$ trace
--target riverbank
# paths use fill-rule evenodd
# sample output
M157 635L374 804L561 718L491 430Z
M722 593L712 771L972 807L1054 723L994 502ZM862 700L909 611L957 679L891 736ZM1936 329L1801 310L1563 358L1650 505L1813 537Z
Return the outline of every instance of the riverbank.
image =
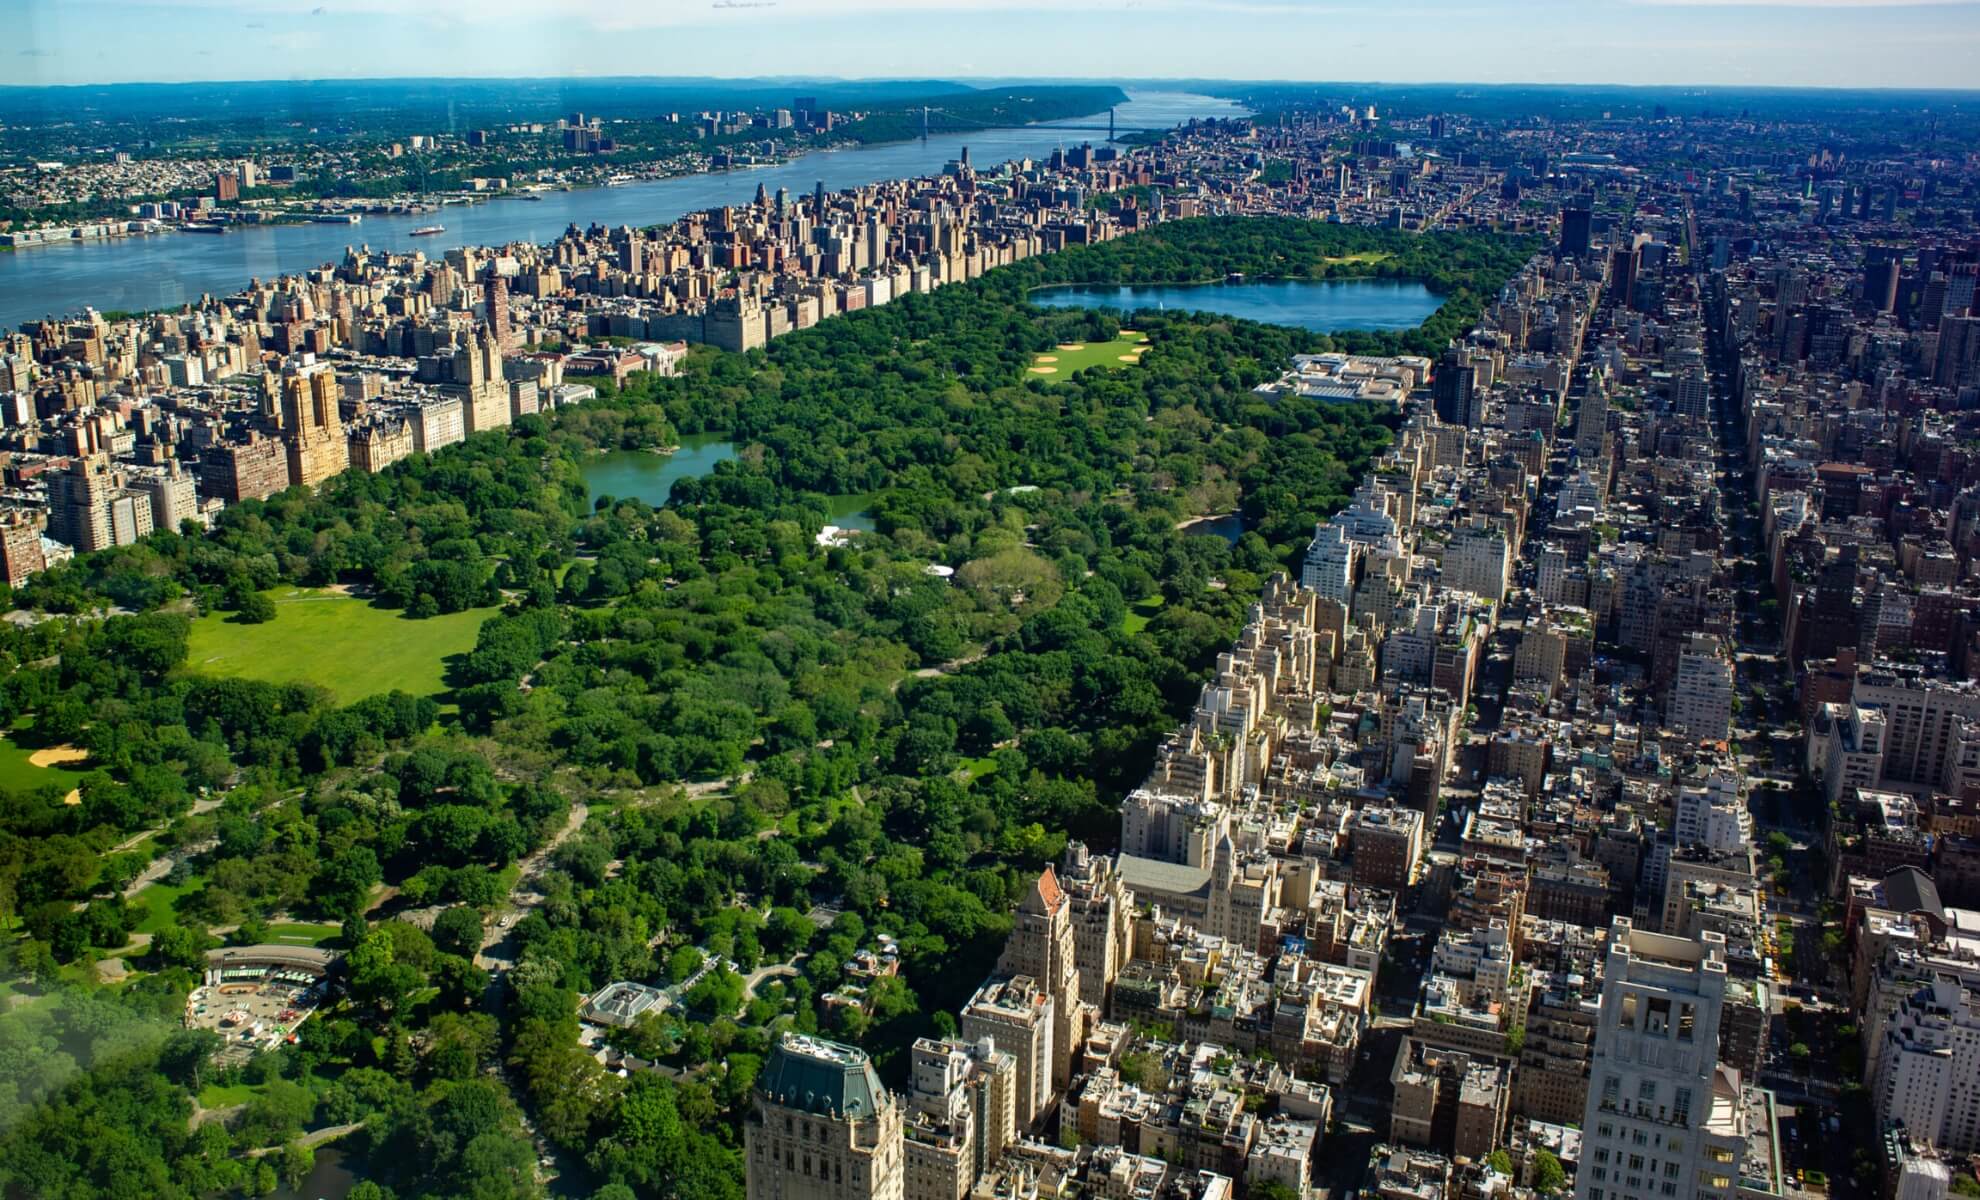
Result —
M1073 140L1096 140L1084 130L1069 135L1048 122L1015 128L804 152L784 161L732 170L719 169L627 184L542 193L527 203L518 191L450 209L444 238L411 238L411 231L431 217L371 217L357 227L306 222L236 227L229 236L149 238L71 244L64 253L0 256L0 327L12 328L31 319L76 311L82 305L136 312L176 308L203 295L231 296L251 279L291 274L339 261L350 246L437 254L454 247L553 242L568 226L653 226L695 211L749 203L759 185L770 191L844 190L890 180L937 174L967 147L978 164L1044 157ZM1195 118L1238 117L1246 112L1233 101L1185 92L1136 91L1115 111L1122 124L1174 126ZM1074 117L1061 124L1089 124Z

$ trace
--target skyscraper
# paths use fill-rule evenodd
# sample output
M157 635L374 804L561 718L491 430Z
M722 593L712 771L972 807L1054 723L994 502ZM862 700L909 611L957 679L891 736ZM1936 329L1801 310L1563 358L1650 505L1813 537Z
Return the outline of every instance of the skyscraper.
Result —
M507 281L491 264L488 270L486 286L487 320L497 351L506 351L510 345L510 325Z
M1592 210L1574 204L1563 208L1560 239L1558 249L1562 257L1576 258L1588 252L1592 243Z
M1014 924L998 963L999 974L1034 978L1051 997L1053 1008L1052 1055L1050 1075L1052 1090L1063 1089L1070 1080L1072 1052L1083 1040L1070 902L1058 882L1055 870L1047 864L1014 915Z
M745 1123L746 1195L753 1200L903 1200L903 1109L883 1086L866 1053L854 1047L786 1031L760 1071L752 1114Z

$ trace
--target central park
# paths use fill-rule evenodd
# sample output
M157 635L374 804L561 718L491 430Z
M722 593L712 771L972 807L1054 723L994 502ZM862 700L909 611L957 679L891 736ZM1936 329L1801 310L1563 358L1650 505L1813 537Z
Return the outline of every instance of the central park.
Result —
M1482 234L1413 234L1293 220L1180 221L820 324L744 356L697 350L677 378L636 376L599 397L395 466L225 509L207 537L167 533L48 572L15 593L21 608L118 616L0 627L17 670L1 693L12 727L89 755L80 783L9 788L0 838L9 883L0 917L18 994L0 1034L69 1050L58 1078L9 1079L0 1164L44 1194L67 1194L118 1162L146 1164L154 1196L189 1197L242 1188L246 1148L286 1147L304 1127L354 1125L337 1152L355 1174L402 1197L460 1195L528 1149L516 1107L479 1065L499 1054L535 1129L597 1180L679 1197L740 1198L739 1125L756 1072L779 1030L818 1032L865 1046L889 1078L982 975L1034 874L1072 839L1109 839L1117 810L1254 601L1392 437L1389 412L1258 396L1297 352L1436 353L1526 257L1523 242ZM1171 309L1118 316L1026 303L1039 285L1347 277L1354 270L1422 283L1442 299L1420 327L1327 333ZM203 1042L175 1026L206 950L242 934L316 942L345 960L350 992L297 1029L295 1041L211 1076ZM576 1042L577 999L614 980L690 981L679 1005L616 1034L619 1048L665 1068L619 1079ZM602 453L665 449L714 433L736 446L702 473L674 479L664 507L590 491L584 469ZM543 903L499 935L512 960L498 1020L477 955L525 860L544 856ZM885 933L903 965L863 1009L823 1004L843 965ZM820 544L849 496L871 528ZM193 1121L200 1097L244 1106L227 1121ZM1234 541L1178 528L1234 512ZM125 896L155 855L171 872ZM127 1051L91 1058L85 1047L114 1034Z

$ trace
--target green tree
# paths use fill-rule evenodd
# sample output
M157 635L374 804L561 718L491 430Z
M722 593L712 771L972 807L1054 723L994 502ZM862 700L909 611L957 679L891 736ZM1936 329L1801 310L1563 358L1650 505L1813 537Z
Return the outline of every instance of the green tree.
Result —
M1543 1195L1557 1195L1567 1186L1567 1176L1565 1170L1557 1156L1544 1149L1536 1149L1532 1156L1532 1176L1534 1188Z

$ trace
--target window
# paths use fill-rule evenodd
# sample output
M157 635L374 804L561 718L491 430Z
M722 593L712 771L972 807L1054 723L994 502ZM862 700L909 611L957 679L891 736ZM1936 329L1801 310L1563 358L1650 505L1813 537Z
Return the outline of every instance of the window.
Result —
M1610 1075L1605 1078L1603 1085L1601 1103L1602 1107L1614 1109L1618 1105L1621 1081L1619 1076Z
M1668 1036L1670 1025L1670 1002L1668 998L1654 997L1648 1001L1648 1018L1644 1032L1657 1036Z
M1607 1177L1607 1168L1597 1167L1593 1169L1593 1177L1595 1181L1600 1182L1605 1181Z
M1640 1082L1637 1097L1639 1104L1646 1105L1654 1103L1657 1095L1657 1086L1655 1081L1646 1079Z
M1679 1018L1678 1037L1680 1041L1689 1042L1694 1040L1695 1030L1696 1006L1689 1003L1681 1003L1679 1010Z
M1594 1157L1594 1161L1598 1163L1604 1164L1609 1161L1609 1152L1607 1149L1599 1148L1595 1151Z
M1673 1104L1673 1120L1680 1124L1689 1124L1692 1095L1690 1088L1680 1087L1675 1089Z
M1622 1027L1634 1030L1637 1026L1639 1009L1639 996L1633 992L1625 992L1622 1001L1620 1023Z
M1633 1171L1641 1171L1644 1166L1644 1157L1639 1154L1629 1155L1628 1164L1629 1169Z

